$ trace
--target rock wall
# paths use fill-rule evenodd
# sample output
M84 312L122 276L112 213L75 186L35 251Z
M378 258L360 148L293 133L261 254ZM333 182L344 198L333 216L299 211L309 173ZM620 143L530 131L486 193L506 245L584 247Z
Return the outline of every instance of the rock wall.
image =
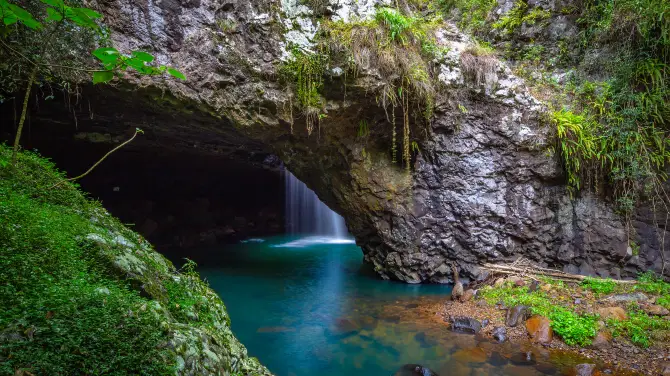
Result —
M128 112L134 107L164 147L195 147L216 152L219 144L235 144L277 154L292 172L311 187L330 206L343 215L369 261L382 277L411 282L450 282L449 262L458 262L465 277L478 278L485 276L478 265L484 262L513 261L521 255L541 264L579 273L618 277L649 269L661 271L661 248L653 239L656 227L643 226L640 252L630 249L626 227L606 203L591 196L569 199L556 158L551 153L551 129L542 123L542 105L530 95L523 82L502 62L495 63L495 77L480 86L468 80L460 69L460 55L472 41L448 24L438 33L441 45L450 49L444 60L434 62L441 84L434 117L428 126L417 120L411 130L419 148L410 175L389 160L391 126L384 111L377 105L373 90L380 82L374 71L347 78L346 95L343 76L334 74L325 80L326 116L316 133L309 137L289 91L277 79L277 64L287 57L288 42L309 46L322 20L314 18L310 9L295 0L270 1L194 0L99 0L96 5L104 13L118 50L146 49L155 53L160 63L174 65L188 76L188 81L130 77L120 88L100 87L88 91L90 96L123 102L124 110L97 107L98 113ZM325 16L347 20L368 15L376 2L347 0L331 6ZM360 119L370 122L370 135L361 139L356 133ZM133 122L129 118L116 119L113 126L120 133Z

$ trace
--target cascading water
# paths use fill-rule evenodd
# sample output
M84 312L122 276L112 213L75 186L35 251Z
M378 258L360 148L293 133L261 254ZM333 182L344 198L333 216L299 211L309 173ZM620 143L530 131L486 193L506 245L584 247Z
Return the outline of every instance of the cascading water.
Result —
M284 170L285 188L285 210L286 226L287 232L297 235L308 235L312 236L312 240L320 239L324 242L334 243L353 242L349 235L343 218L320 201L317 195L291 173L287 170ZM292 242L292 246L296 245Z

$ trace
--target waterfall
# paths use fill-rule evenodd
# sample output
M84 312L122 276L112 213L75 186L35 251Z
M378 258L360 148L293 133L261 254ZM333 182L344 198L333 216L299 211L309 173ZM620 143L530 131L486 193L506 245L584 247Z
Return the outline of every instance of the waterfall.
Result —
M287 233L296 234L315 235L339 239L344 239L349 237L343 218L320 201L317 195L285 168L284 172L285 186L285 221Z

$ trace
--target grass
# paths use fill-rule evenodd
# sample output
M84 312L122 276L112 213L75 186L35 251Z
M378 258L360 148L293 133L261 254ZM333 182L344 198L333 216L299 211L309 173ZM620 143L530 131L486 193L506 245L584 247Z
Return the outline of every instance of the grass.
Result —
M35 374L153 374L158 375L174 373L174 358L161 347L167 335L160 321L146 306L152 303L141 296L126 283L116 278L95 244L87 239L87 235L97 231L90 217L101 207L96 203L88 200L69 184L63 184L62 188L51 190L46 189L62 179L51 163L31 153L20 153L19 163L16 169L6 164L0 171L0 278L4 282L0 289L0 298L3 308L0 312L0 345L0 374L13 374L17 370L25 370ZM0 160L9 161L10 149L0 145Z

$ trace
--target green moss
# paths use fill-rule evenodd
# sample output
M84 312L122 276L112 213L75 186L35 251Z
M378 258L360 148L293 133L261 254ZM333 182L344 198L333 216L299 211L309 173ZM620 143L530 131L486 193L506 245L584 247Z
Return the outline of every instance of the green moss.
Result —
M99 204L88 200L69 182L51 190L53 185L62 180L62 175L56 171L52 163L28 152L20 153L17 169L9 166L0 169L0 280L5 281L0 288L0 332L16 339L12 341L0 341L0 356L4 358L0 366L0 374L13 374L19 368L35 374L170 374L174 372L174 359L168 351L160 348L166 334L160 322L148 307L149 301L141 297L126 283L118 279L101 253L97 243L88 239L90 234L99 231L94 218L98 217ZM0 145L0 162L10 159L10 149Z

